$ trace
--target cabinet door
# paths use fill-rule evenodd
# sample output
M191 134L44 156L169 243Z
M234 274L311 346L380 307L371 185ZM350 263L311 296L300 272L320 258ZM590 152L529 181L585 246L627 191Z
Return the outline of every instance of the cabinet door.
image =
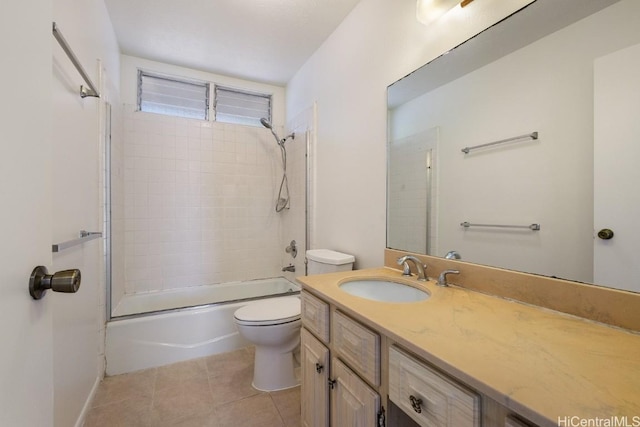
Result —
M377 418L380 407L380 397L363 381L339 360L333 357L332 366L332 371L335 383L332 392L331 415L332 427L369 427L377 425Z
M329 373L329 350L318 340L305 329L301 328L301 369L302 379L301 384L302 418L302 427L328 427L329 391L328 383Z

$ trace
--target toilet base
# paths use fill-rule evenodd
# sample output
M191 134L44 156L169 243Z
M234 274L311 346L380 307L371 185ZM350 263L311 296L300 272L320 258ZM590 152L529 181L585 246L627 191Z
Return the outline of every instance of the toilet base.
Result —
M279 349L275 348L256 346L255 351L254 374L252 385L255 389L267 392L281 390L291 388L301 384L295 375L295 367L293 353L292 351L282 353Z

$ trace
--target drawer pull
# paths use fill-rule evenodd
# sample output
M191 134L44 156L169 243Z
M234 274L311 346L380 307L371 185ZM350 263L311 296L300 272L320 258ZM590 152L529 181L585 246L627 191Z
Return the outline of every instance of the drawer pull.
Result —
M330 389L334 389L337 381L335 380L330 379L328 380L328 384L330 388Z
M315 366L315 368L317 373L321 373L323 371L324 367L320 363L316 363Z
M410 398L411 405L413 409L416 413L421 413L422 411L421 404L422 406L422 399L416 397L412 395L410 395L409 400Z

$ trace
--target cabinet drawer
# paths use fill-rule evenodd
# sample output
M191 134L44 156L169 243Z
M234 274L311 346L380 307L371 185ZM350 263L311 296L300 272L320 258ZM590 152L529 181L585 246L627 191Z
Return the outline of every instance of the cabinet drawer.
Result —
M372 384L377 386L380 385L380 336L367 328L352 320L340 312L337 311L333 313L333 346L336 350L339 356L346 362L364 378Z
M392 346L389 351L389 375L390 399L421 426L440 427L454 426L459 427L479 427L481 422L480 405L480 396L439 373L396 348Z
M329 305L311 294L303 291L301 294L301 308L302 324L310 331L325 343L329 343Z

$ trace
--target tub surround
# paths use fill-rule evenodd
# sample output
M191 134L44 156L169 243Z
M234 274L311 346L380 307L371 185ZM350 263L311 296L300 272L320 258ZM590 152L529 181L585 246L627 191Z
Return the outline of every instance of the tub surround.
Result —
M297 278L305 290L312 293L411 352L420 358L512 411L540 425L558 425L559 417L601 418L617 416L640 417L640 318L640 297L635 294L571 282L418 255L428 266L427 274L432 277L449 268L460 268L461 274L450 279L457 284L446 288L437 286L434 280L420 283L414 278L402 278L394 259L402 252L387 250L384 257L387 267ZM337 286L348 279L373 277L400 281L426 290L432 295L428 300L414 303L388 303L372 301L349 295Z

